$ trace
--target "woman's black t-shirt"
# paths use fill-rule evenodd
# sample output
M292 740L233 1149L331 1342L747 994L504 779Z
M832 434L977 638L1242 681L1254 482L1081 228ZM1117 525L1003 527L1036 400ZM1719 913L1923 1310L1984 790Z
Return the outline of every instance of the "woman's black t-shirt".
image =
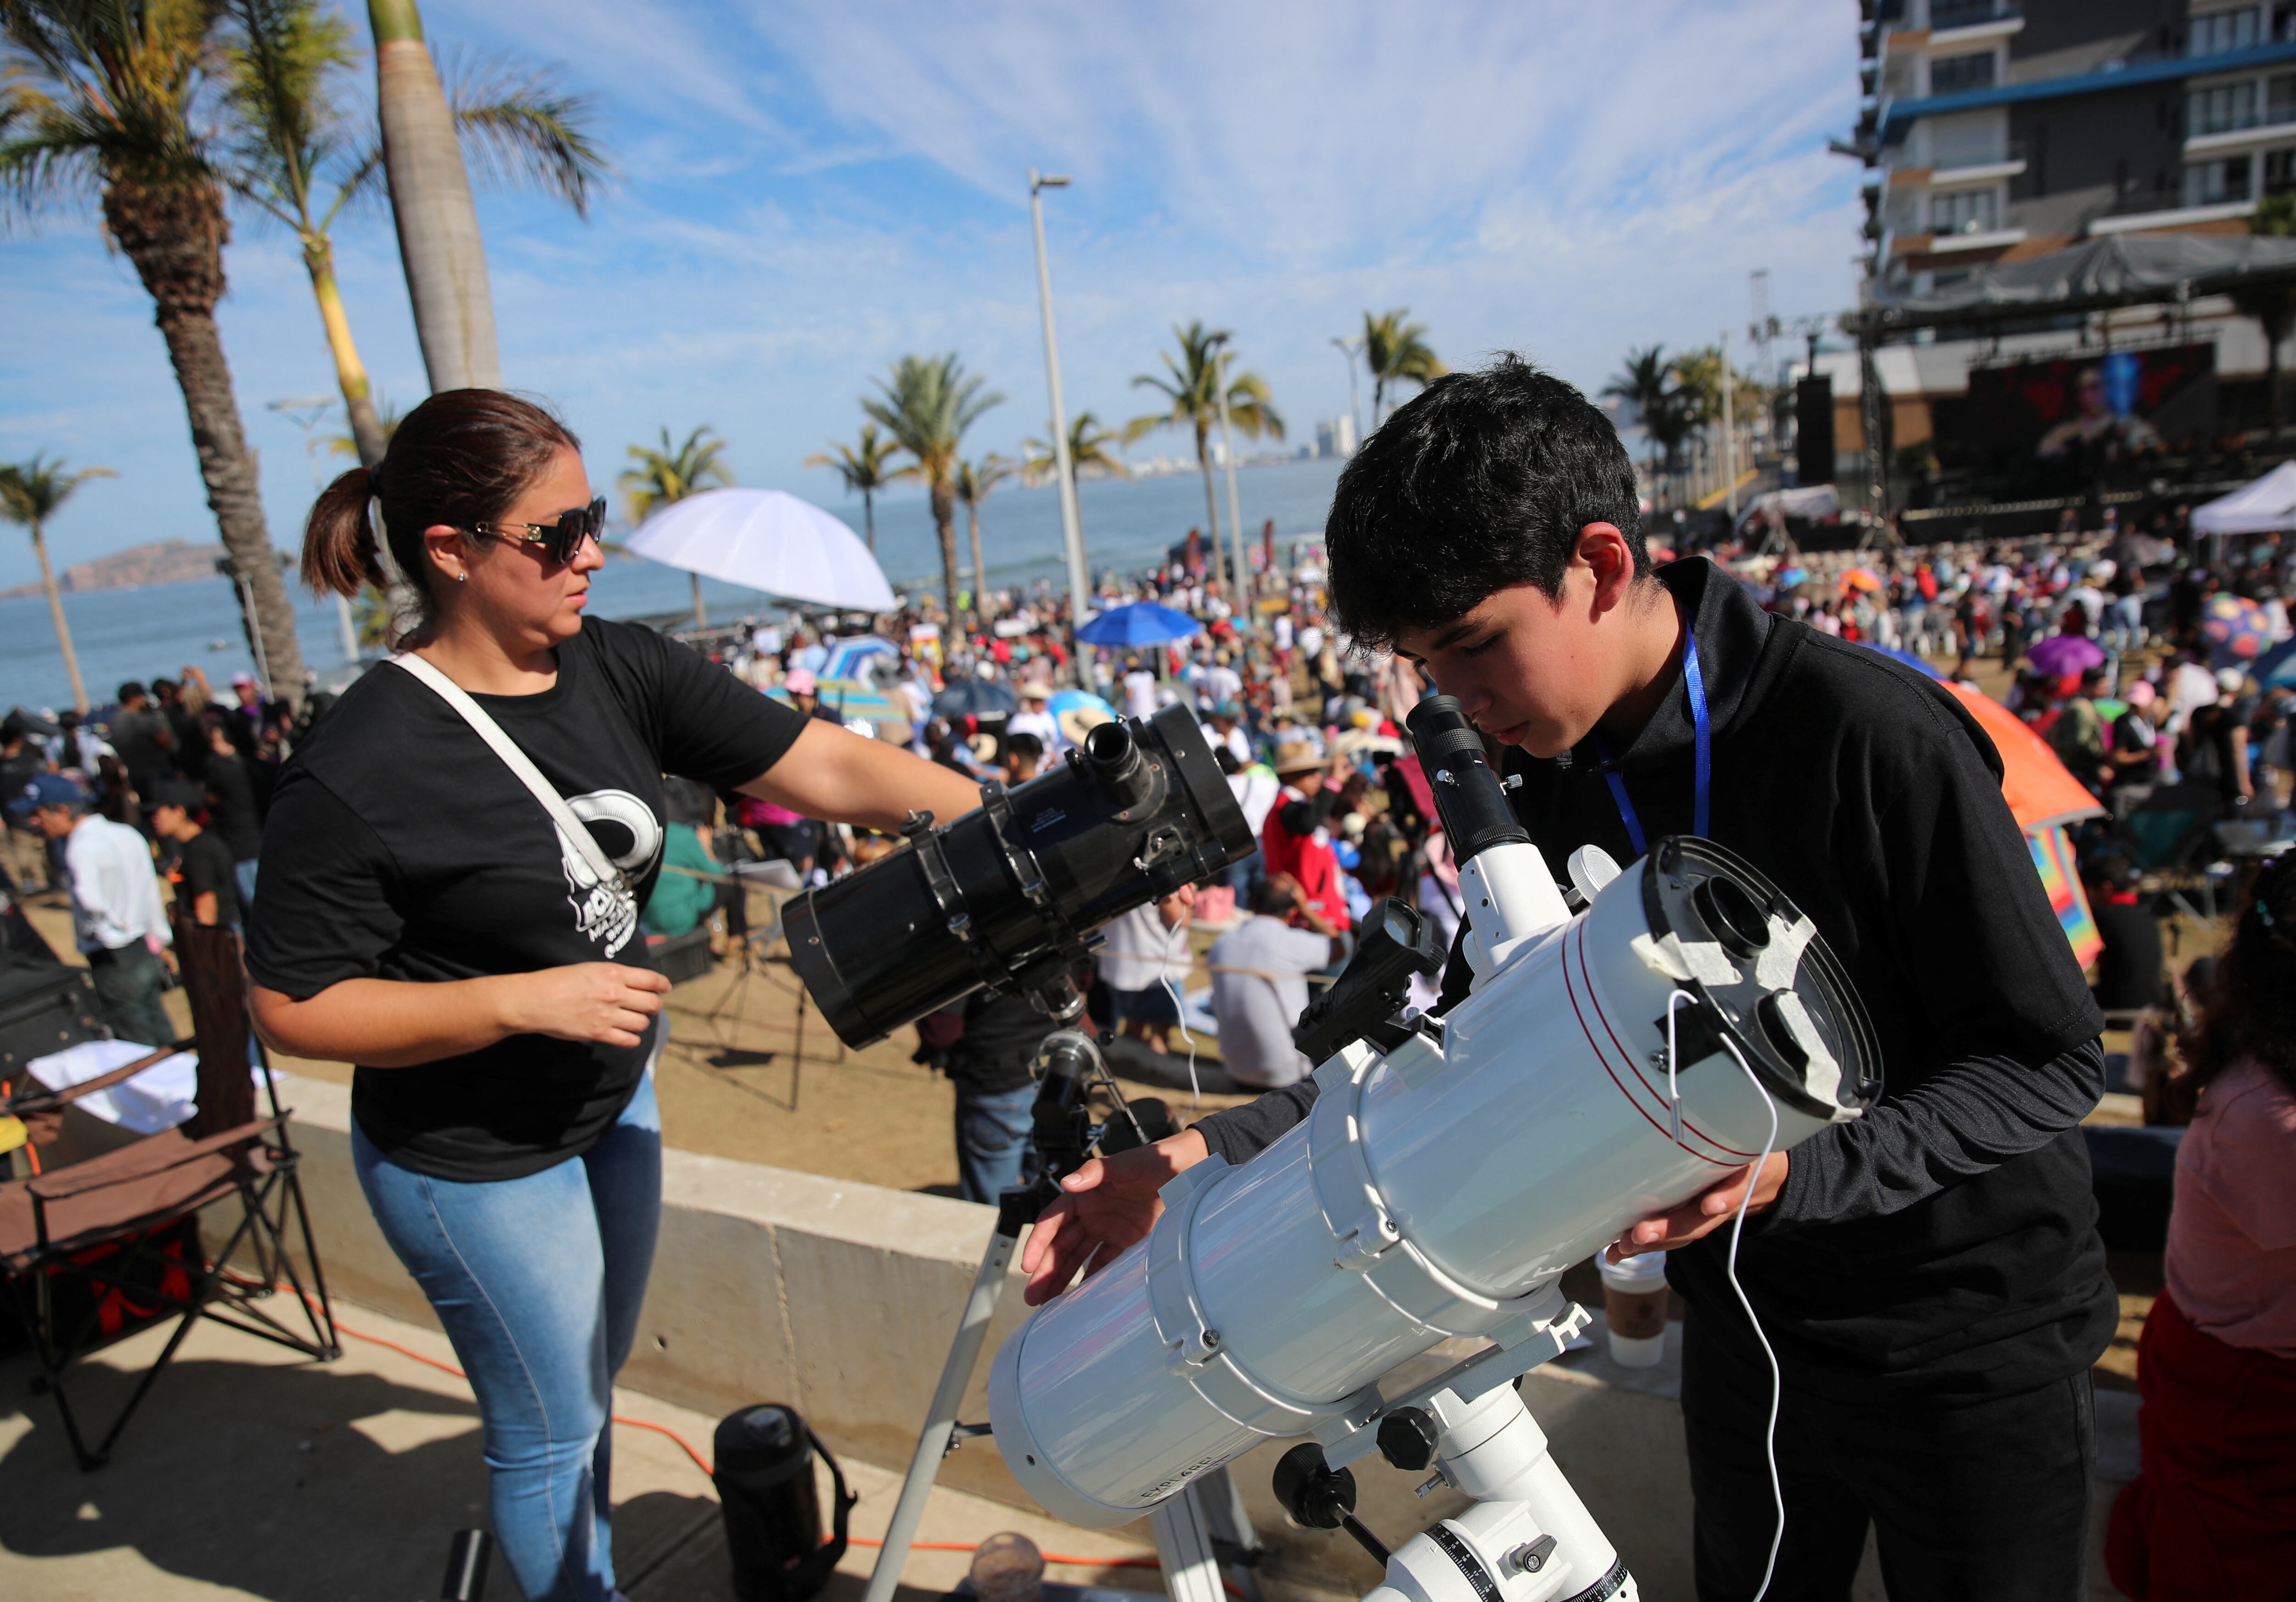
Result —
M247 961L256 982L300 1000L347 978L441 982L602 960L648 966L644 936L594 876L541 804L446 702L405 670L379 665L355 684L303 741L283 774L263 834L259 909L252 922ZM650 628L593 619L560 648L557 684L534 696L474 696L557 789L645 901L658 875L663 836L662 774L668 772L726 790L753 780L778 761L805 727L803 719ZM521 1177L585 1151L611 1126L642 1076L645 1050L519 1034L468 1055L400 1069L356 1069L352 1107L363 1134L397 1163L440 1179L487 1181Z

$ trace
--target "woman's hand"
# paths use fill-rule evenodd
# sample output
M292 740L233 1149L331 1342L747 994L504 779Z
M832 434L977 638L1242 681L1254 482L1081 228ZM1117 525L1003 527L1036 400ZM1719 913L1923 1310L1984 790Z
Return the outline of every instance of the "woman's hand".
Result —
M1146 1236L1162 1211L1158 1193L1173 1176L1205 1160L1210 1152L1203 1138L1192 1130L1111 1157L1092 1159L1060 1182L1063 1194L1045 1211L1032 1229L1023 1250L1022 1266L1029 1275L1023 1298L1029 1306L1040 1305L1065 1289L1080 1267L1100 1268L1126 1248Z
M667 976L650 969L602 962L549 968L517 976L504 1013L510 1033L537 1033L558 1039L627 1047L639 1045L672 986Z

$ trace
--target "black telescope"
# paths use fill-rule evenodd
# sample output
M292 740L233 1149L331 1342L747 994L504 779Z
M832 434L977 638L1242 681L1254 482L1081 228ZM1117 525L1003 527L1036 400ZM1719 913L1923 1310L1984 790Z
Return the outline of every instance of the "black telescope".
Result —
M1208 878L1255 848L1249 826L1192 713L1174 705L1152 717L1097 726L1062 768L1010 791L995 780L981 784L982 806L943 826L917 813L905 828L909 848L790 903L785 921L793 966L839 1038L858 1047L987 985L1029 994L1057 1022L1073 1018L1081 1005L1069 973L1090 951L1089 932L1122 914Z

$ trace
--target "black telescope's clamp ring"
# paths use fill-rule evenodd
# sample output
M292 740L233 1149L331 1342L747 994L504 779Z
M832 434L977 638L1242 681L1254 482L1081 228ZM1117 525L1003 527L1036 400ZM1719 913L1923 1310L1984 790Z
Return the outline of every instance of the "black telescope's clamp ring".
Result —
M983 982L992 986L1004 982L1007 977L1004 965L974 928L946 855L941 834L935 829L931 811L912 811L902 825L902 833L909 842L947 932L961 944Z
M1016 823L1008 791L1003 782L993 779L981 782L982 811L1006 870L1025 900L1052 933L1051 940L1037 951L1033 961L1026 952L1017 959L1020 973L1004 974L1004 983L1018 978L1025 989L1039 977L1038 970L1052 968L1065 975L1068 969L1088 956L1087 949L1059 907L1046 877L1041 864Z

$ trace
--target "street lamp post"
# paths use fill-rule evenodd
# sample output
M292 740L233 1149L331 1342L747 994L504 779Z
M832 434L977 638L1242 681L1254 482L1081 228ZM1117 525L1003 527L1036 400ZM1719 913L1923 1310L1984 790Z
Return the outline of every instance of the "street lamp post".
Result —
M1069 420L1063 403L1041 202L1041 190L1066 186L1072 181L1066 175L1041 175L1033 168L1029 168L1029 194L1051 410L1051 433L1061 504L1072 622L1080 627L1087 619L1089 583L1082 538L1073 465L1069 447Z
M1359 443L1362 436L1359 411L1359 395L1355 358L1363 343L1361 340L1350 340L1334 335L1330 341L1342 355L1347 366L1350 392L1350 421L1355 426L1352 431Z
M1238 627L1249 628L1248 595L1244 580L1248 564L1244 551L1236 478L1236 456L1230 420L1226 365L1229 353L1224 342L1215 356L1215 378L1226 468L1232 569L1230 578L1231 604L1243 620Z
M1719 344L1723 436L1721 455L1726 489L1726 514L1734 528L1736 504L1736 463L1732 370L1729 353L1729 335L1726 329L1721 334Z

